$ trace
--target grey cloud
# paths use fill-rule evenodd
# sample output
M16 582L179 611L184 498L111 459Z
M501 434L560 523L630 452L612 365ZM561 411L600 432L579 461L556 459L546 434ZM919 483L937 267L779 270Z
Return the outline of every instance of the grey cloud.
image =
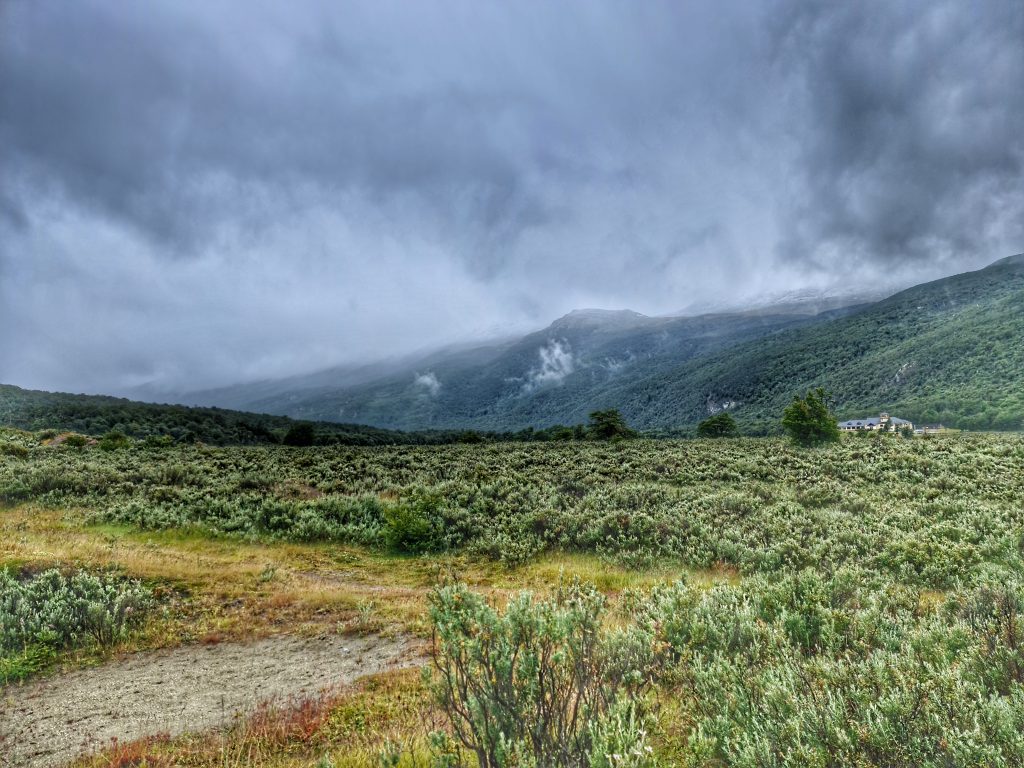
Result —
M424 374L415 373L414 380L414 385L422 389L427 394L432 397L436 397L440 393L442 385L437 376L432 372L428 372Z
M745 294L890 270L908 279L974 266L1021 249L1024 241L1022 5L1011 0L964 3L607 3L353 2L251 3L0 0L0 379L49 387L113 390L137 383L196 388L405 352L473 334L538 326L575 307L600 305L656 313L732 293Z
M425 205L443 228L461 227L484 245L506 244L520 228L544 224L549 210L545 185L580 184L648 170L620 157L624 145L651 140L671 118L685 118L708 73L690 74L694 57L686 45L699 42L664 6L637 15L600 7L588 12L535 5L501 7L454 3L412 13L404 6L352 5L341 14L332 4L310 3L287 14L269 5L174 4L157 8L87 1L71 11L29 2L13 3L3 53L4 95L0 104L5 140L15 160L62 186L74 199L139 226L155 237L195 245L226 215L239 215L236 199L268 185L280 193L312 182L327 200L357 193L378 205ZM263 217L259 211L246 222L251 226ZM538 26L537 13L552 14Z
M779 68L792 82L797 121L792 127L803 148L798 157L804 194L791 213L784 249L795 259L819 259L826 270L837 252L860 266L864 263L985 262L1020 244L1024 233L1024 19L1022 4L940 2L793 4L779 20Z

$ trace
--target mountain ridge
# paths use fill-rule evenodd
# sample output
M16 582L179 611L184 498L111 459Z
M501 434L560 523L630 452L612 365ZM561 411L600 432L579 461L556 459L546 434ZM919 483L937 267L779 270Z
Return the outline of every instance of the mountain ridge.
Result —
M617 406L637 427L660 430L688 429L705 416L727 407L754 432L777 430L777 415L795 392L821 385L833 391L841 414L900 408L910 417L974 428L1022 428L1024 408L1013 396L1024 389L1024 359L1019 359L1011 340L1024 337L1024 310L1016 313L1017 301L1024 301L1024 255L1014 254L981 269L903 289L879 301L810 315L758 311L678 317L650 317L628 310L585 310L569 313L547 327L490 352L483 361L437 358L417 371L431 386L418 385L408 371L398 371L385 379L290 400L271 399L251 404L255 407L303 418L338 418L398 429L449 428L511 429L581 421L591 409ZM990 350L989 334L1000 341ZM977 405L977 397L995 404Z
M777 432L779 414L793 395L821 385L833 393L839 417L865 416L884 409L915 421L935 421L970 429L1024 429L1024 254L1013 254L982 268L903 289L880 301L809 314L806 306L680 317L644 315L631 310L577 309L524 336L455 345L360 366L337 367L310 374L188 394L182 397L220 424L217 409L338 424L340 429L365 424L368 430L439 431L473 429L500 432L584 422L592 409L617 408L638 428L666 433L685 433L706 416L728 409L750 434ZM239 426L241 439L261 441L266 425L253 422ZM359 440L393 440L384 433L352 437ZM44 397L32 413L43 414Z
M467 428L501 430L584 421L592 405L605 399L602 393L615 378L639 379L695 356L785 328L844 314L851 310L843 308L815 315L802 309L791 312L742 312L681 317L644 315L631 310L588 309L573 310L544 328L500 344L480 344L469 354L440 354L419 358L414 365L398 368L372 382L310 392L294 391L241 403L231 402L232 407L289 415L298 418L354 421L395 429Z

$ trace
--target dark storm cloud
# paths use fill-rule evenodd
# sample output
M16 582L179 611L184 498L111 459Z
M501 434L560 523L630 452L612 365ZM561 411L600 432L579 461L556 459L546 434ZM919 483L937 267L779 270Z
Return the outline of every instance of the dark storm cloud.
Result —
M0 7L0 379L63 389L116 389L152 380L159 386L202 386L397 353L463 336L536 325L578 305L628 306L647 312L670 311L693 301L847 278L854 267L865 277L881 266L910 278L977 266L1023 246L1024 10L1020 3L528 3L254 3L13 0Z
M792 212L783 246L788 256L798 259L817 258L826 269L837 256L858 262L909 263L988 260L1002 247L1020 248L1024 228L1024 3L976 3L948 2L795 4L776 20L781 70L797 88L791 96L799 107L793 130L803 147L797 158L805 195Z

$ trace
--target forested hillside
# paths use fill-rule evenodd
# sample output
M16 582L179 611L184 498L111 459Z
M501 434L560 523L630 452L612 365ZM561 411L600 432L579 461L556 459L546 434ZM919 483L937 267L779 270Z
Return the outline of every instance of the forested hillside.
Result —
M833 393L840 416L865 416L886 410L917 422L936 422L967 429L1024 429L1024 257L1016 255L979 270L917 286L875 303L811 316L757 312L684 318L651 318L631 312L578 311L514 343L421 360L420 366L365 383L271 397L247 404L250 409L313 419L337 418L396 429L518 429L584 421L589 410L618 407L632 424L643 429L687 432L708 415L727 408L748 432L776 432L780 413L793 395L821 385Z
M789 309L784 312L752 312L683 317L649 317L630 311L577 310L552 323L549 327L518 340L424 358L416 366L361 385L295 391L245 403L247 409L309 419L338 419L404 430L467 428L500 431L584 422L592 409L618 407L619 391L643 391L651 377L671 371L687 360L702 358L738 343L847 314L851 309L840 309L816 315Z
M113 397L33 391L0 384L0 424L26 430L57 429L97 436L116 430L133 437L168 436L177 441L190 442L197 441L220 445L245 445L278 443L296 422L290 418L217 409L143 403ZM354 445L378 445L414 442L432 442L426 435L409 435L365 426L336 424L316 424L315 431L320 442Z
M446 442L460 439L458 431L469 429L499 433L585 422L591 410L619 408L632 425L649 431L686 433L710 414L729 410L747 433L777 432L780 414L793 395L821 385L833 394L840 417L869 416L884 410L916 422L937 422L964 429L1020 430L1024 422L1024 254L1002 260L984 269L917 286L876 303L817 315L745 313L684 318L652 318L631 312L582 311L571 313L544 330L516 341L440 353L419 360L419 365L358 386L332 388L322 375L313 390L258 399L246 406L252 410L318 421L316 441L355 444ZM0 423L27 429L58 428L98 435L114 429L139 438L155 434L219 444L277 443L294 423L290 418L211 408L142 404L118 398L42 393L0 385ZM332 423L332 417L375 427Z
M734 414L742 423L763 429L774 429L780 412L795 394L820 385L833 392L839 416L873 415L883 410L917 422L939 422L966 429L1018 430L1024 428L1024 254L1002 260L987 268L911 288L848 317L807 328L781 333L685 364L668 373L651 377L642 387L619 389L616 400L627 415L640 425L690 424L708 415L708 402L735 402Z

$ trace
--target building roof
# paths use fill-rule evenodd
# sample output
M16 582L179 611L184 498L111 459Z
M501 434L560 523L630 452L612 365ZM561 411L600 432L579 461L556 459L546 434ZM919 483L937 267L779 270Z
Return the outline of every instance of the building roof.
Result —
M839 427L876 427L880 422L880 417L868 417L866 418L850 420L839 423ZM908 425L912 422L895 417L889 417L889 423L896 425Z

